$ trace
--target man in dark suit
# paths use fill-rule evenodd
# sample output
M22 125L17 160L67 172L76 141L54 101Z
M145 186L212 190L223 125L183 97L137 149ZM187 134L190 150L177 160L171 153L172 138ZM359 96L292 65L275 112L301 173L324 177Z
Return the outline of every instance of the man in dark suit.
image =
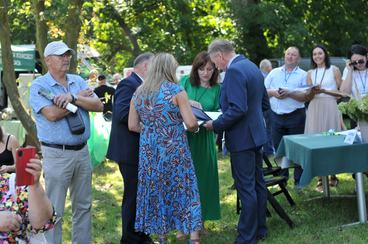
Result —
M263 239L267 235L266 218L267 191L263 177L262 168L262 160L261 147L267 140L265 125L262 112L262 103L269 104L267 94L263 82L263 76L257 66L242 55L237 55L231 43L225 40L215 40L209 45L208 50L211 59L219 69L226 71L220 94L220 104L223 114L217 119L213 121L208 121L204 126L208 129L212 129L218 133L225 131L225 139L226 147L230 153L231 165L232 173L237 191L241 200L242 208L238 224L238 235L235 242L240 244L247 243L256 243L256 239Z
M136 199L138 176L139 146L139 134L128 130L128 120L130 104L131 99L135 91L142 82L146 75L150 63L153 57L153 53L143 53L134 60L134 69L131 75L123 80L119 83L115 92L112 117L112 124L109 145L107 155L108 158L117 162L124 182L124 192L122 204L122 237L120 243L129 244L134 244L153 243L149 237L143 233L135 232L134 228L136 212Z

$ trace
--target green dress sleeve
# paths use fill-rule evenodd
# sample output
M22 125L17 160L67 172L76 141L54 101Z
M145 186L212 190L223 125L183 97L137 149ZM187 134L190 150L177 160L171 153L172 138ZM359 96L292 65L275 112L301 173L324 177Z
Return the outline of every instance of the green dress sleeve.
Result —
M186 92L187 90L187 84L189 80L189 76L187 75L186 75L182 77L181 78L179 82L179 84L183 87Z

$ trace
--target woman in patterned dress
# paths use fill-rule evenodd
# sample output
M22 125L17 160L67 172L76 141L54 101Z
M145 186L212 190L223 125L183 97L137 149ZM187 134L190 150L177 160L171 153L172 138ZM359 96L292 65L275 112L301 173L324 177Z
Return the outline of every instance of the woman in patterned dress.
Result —
M158 234L165 244L164 238L169 231L176 230L190 235L191 243L199 243L199 231L202 227L200 202L196 176L183 122L189 131L198 131L198 124L191 110L187 95L177 82L175 75L177 63L172 54L162 53L154 57L146 78L144 82L137 90L131 101L128 124L130 131L140 132L140 143L137 198L137 206L135 230L149 234Z
M53 227L56 219L56 215L51 204L44 191L39 181L41 173L42 165L40 159L31 159L27 166L26 171L34 176L34 185L15 187L15 174L4 173L0 174L0 244L17 243L28 243L33 238L34 243L45 244L45 240L39 234Z

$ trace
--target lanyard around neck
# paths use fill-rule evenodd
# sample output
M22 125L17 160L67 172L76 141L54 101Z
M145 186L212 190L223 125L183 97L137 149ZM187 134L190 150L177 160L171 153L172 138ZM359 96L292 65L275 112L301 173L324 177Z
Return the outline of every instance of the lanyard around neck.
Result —
M285 73L284 80L285 84L287 84L287 82L293 72L297 70L296 69L299 67L297 65L291 72L287 72L287 69L285 65L285 70L284 75Z
M360 80L363 90L363 94L365 94L367 79L367 72L368 70L366 69L364 77L364 81L363 78L359 71L358 72L358 73Z
M325 75L326 69L325 67L324 69L323 74L321 79L319 83L320 87L322 83ZM317 83L317 78L318 68L316 68L315 73L315 79L314 80L316 85Z

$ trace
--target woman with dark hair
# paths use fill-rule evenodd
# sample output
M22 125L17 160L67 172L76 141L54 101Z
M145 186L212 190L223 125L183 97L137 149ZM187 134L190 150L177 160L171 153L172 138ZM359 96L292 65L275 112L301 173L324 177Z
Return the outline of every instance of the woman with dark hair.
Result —
M305 133L318 133L325 132L331 129L337 131L341 130L342 123L341 115L337 106L337 98L326 93L330 91L337 91L341 84L341 74L339 70L336 66L330 65L329 55L325 47L321 45L317 45L312 49L311 56L311 63L312 69L307 72L307 84L314 87L315 95L310 102L306 115ZM334 174L330 179L329 186L337 186L338 180ZM321 192L323 190L321 176L318 181L316 190Z
M359 44L354 44L349 50L346 62L346 66L344 70L342 79L343 81L340 89L341 91L352 95L354 98L359 99L367 94L368 90L368 66L367 57L368 51L366 47Z
M216 220L220 219L219 181L218 177L217 156L215 136L214 132L201 127L198 133L187 132L188 140L196 173L199 188L202 211L202 220ZM218 83L219 73L215 66L211 61L207 52L203 51L196 56L193 62L191 72L189 76L185 76L181 79L180 83L187 93L192 106L199 107L206 111L219 111L219 100L220 86Z
M1 126L0 127L0 173L11 173L15 172L15 156L16 150L19 146L17 139L13 136L4 132Z

